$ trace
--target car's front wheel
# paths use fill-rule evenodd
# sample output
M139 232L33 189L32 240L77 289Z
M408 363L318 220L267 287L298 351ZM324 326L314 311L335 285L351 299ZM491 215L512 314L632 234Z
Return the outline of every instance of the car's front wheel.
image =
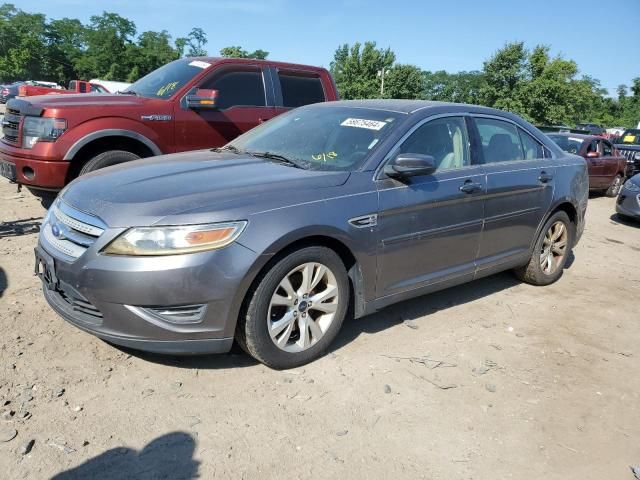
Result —
M311 246L292 252L273 265L258 281L254 289L250 291L237 328L237 340L245 351L264 364L277 369L291 368L305 364L321 356L336 336L346 315L350 293L348 276L343 262L333 250L319 246Z
M573 223L564 211L558 211L549 218L542 229L534 247L532 255L528 263L522 267L515 269L514 272L519 279L529 284L540 286L551 284L559 279L568 259L573 245L575 232Z

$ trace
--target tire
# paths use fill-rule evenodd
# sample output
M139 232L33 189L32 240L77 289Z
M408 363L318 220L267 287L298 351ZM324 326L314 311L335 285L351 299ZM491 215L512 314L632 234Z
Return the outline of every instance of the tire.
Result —
M350 294L349 281L345 267L338 255L331 249L319 246L311 246L292 252L277 262L255 282L255 286L248 292L236 331L236 340L247 353L262 363L274 369L289 369L308 363L323 355L338 333L346 315ZM317 275L320 279L316 287L312 286L307 297L302 297L303 272L299 269L305 265L309 268L307 276L314 280ZM318 299L323 292L327 296L323 301L310 302L314 297ZM289 278L289 293L280 285ZM309 334L304 339L302 328ZM307 347L302 347L304 340L308 340ZM319 275L324 266L328 271ZM281 346L275 344L279 339Z
M79 176L103 168L134 160L140 159L141 157L131 152L120 150L113 150L101 153L89 160L82 168L79 173Z
M623 183L623 179L622 175L619 174L618 173L604 194L608 197L617 197L617 196L622 188Z
M575 227L567 215L564 211L558 211L549 218L542 229L534 247L532 255L528 263L522 267L513 270L515 275L522 281L532 285L541 286L548 285L555 282L561 277L563 270L570 255L575 236ZM563 226L563 232L559 238L551 241L551 248L547 247L549 240L549 233L553 239L553 235L558 230L550 231L553 227L555 229L560 222ZM562 255L556 256L555 252L562 250ZM549 253L553 253L553 257L549 263ZM556 245L564 244L564 249ZM548 254L543 259L546 252ZM556 249L552 250L555 245Z

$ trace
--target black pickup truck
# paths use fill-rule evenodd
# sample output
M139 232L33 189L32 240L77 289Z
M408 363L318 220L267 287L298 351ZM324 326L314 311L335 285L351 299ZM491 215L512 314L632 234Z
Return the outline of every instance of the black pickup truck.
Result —
M640 172L640 129L630 129L625 131L615 144L615 146L627 160L627 177L631 177L635 174Z

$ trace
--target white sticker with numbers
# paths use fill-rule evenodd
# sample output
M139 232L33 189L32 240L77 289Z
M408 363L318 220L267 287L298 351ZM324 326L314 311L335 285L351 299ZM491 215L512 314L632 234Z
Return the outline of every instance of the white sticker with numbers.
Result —
M199 67L197 68L205 69L211 66L211 64L207 62L195 60L189 63L190 66Z
M348 118L341 123L341 126L345 126L352 127L374 130L378 131L384 127L387 123L383 121L378 121L365 119L353 118Z

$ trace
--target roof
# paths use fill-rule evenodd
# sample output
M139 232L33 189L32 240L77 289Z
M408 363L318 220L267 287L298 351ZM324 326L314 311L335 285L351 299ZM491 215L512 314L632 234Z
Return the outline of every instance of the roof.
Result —
M410 114L419 110L435 108L448 108L454 111L472 111L478 113L498 114L504 116L511 116L509 112L502 111L487 107L458 103L421 100L389 99L370 99L366 100L345 100L329 102L321 105L328 106L339 106L357 108L364 108L389 111L399 113Z
M283 62L267 59L240 58L232 57L214 57L204 56L202 57L186 57L176 60L179 61L204 61L212 64L220 62L232 60L235 63L243 63L255 65L260 65L264 64L278 66L285 68L289 68L304 67L305 69L319 71L326 71L326 68L311 65Z

